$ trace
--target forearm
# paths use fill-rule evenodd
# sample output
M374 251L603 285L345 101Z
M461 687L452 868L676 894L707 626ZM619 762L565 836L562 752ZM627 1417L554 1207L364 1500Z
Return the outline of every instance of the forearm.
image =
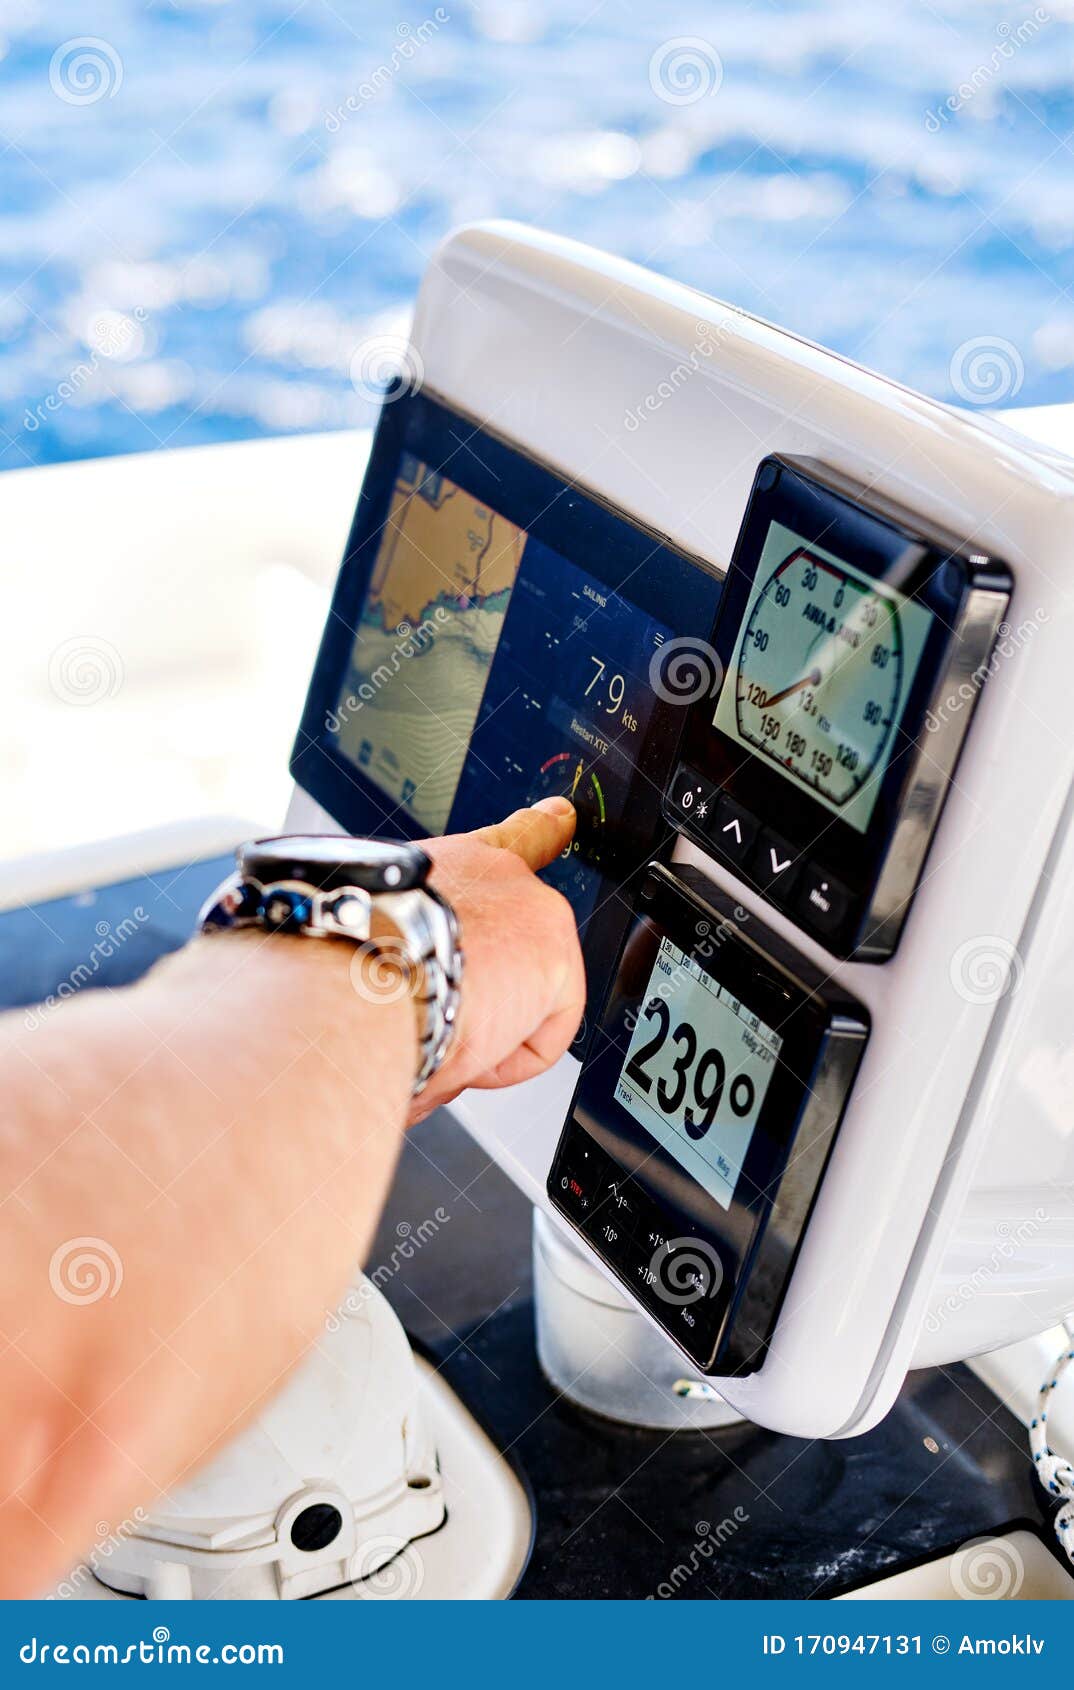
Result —
M0 1234L0 1386L8 1423L0 1459L0 1529L6 1542L4 1594L32 1593L93 1540L97 1521L112 1525L178 1481L256 1409L312 1338L366 1250L397 1154L416 1052L411 1005L365 1002L349 985L350 946L250 934L205 938L125 992L85 994L29 1029L17 1015L0 1020L0 1060L5 1096L2 1163L4 1222ZM76 1239L101 1263L102 1283L78 1284Z

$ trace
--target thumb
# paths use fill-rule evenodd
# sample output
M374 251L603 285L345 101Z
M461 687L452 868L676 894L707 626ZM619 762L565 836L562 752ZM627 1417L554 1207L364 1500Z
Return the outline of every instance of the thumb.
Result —
M498 848L511 851L535 872L548 865L567 848L574 833L576 818L575 808L566 797L551 797L540 800L534 807L517 810L503 821L478 830L474 836Z

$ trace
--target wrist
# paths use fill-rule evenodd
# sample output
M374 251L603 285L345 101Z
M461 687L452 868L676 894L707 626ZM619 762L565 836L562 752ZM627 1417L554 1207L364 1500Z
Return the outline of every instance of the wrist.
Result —
M370 1003L385 1005L410 997L418 1017L418 1051L411 1094L419 1095L442 1064L453 1039L463 961L456 918L448 901L427 883L432 861L418 846L325 835L295 835L249 841L236 850L236 870L203 905L198 921L205 932L249 931L322 940L342 937L357 945L357 970L350 969L355 991Z
M391 1054L391 1077L398 1075L399 1100L404 1110L418 1062L417 1019L410 995L390 973L379 973L370 986L367 952L342 939L309 940L297 935L270 935L254 927L200 935L152 971L145 984L167 977L169 986L199 1007L211 1001L216 1005L229 1043L247 1046L252 1060L261 1047L275 1069L281 1050L316 1051L345 1077L358 1081L368 1068L370 1049Z

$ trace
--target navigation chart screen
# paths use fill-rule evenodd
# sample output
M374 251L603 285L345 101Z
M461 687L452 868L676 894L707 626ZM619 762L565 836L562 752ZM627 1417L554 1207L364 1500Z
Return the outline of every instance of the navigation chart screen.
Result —
M410 454L404 452L333 724L341 752L433 835L445 829L520 566L527 535L514 525Z

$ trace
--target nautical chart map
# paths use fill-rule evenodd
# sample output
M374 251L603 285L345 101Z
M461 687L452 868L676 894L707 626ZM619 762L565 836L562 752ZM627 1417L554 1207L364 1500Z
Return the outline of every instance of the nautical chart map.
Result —
M526 533L408 453L403 456L333 726L341 752L433 834L444 830L526 543Z

